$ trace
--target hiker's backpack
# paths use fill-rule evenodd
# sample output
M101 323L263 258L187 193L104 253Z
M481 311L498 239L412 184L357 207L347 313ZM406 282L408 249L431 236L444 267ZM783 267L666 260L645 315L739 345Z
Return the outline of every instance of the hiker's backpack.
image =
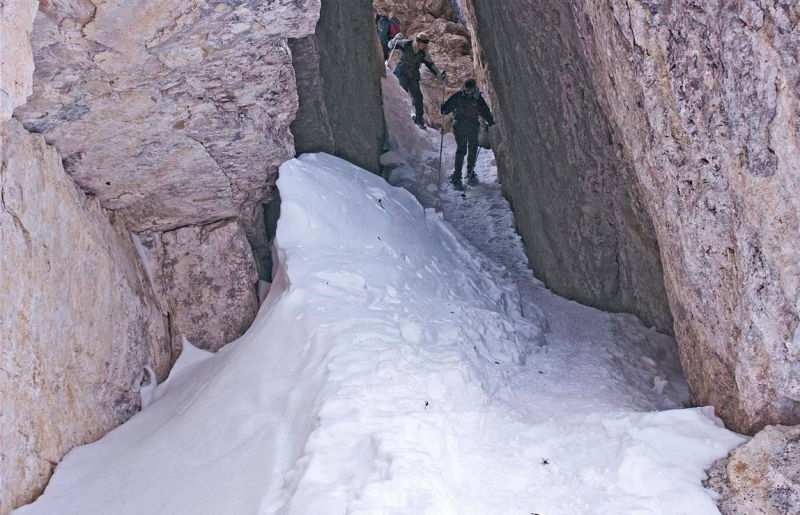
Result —
M401 32L401 28L399 19L395 16L392 16L389 20L390 25L389 29L389 33L390 39L395 37L397 33Z

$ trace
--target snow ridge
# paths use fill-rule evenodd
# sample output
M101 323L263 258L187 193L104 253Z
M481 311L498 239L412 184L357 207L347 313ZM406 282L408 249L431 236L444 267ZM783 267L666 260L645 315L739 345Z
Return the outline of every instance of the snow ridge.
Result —
M158 386L152 405L95 443L74 449L61 463L43 496L17 513L184 513L188 514L425 513L435 514L538 513L715 513L713 500L699 484L705 467L742 439L722 428L707 409L636 413L619 401L626 389L584 393L571 388L602 388L614 377L586 368L583 381L558 380L558 367L570 371L569 352L553 348L560 321L544 345L543 324L523 317L520 297L481 255L472 253L439 214L423 208L410 193L338 158L316 153L288 161L281 168L282 211L275 242L278 264L274 282L254 324L245 335L213 355L188 345L166 383Z

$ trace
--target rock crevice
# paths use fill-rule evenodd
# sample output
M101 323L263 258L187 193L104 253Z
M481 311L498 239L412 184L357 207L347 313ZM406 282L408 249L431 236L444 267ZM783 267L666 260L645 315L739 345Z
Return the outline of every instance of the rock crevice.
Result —
M797 126L800 85L798 7L792 2L653 2L630 0L625 3L510 0L499 10L491 0L457 0L471 30L480 78L498 114L499 125L493 139L502 178L535 271L556 292L605 309L631 312L666 332L673 326L694 402L714 405L728 426L749 434L770 423L800 423L800 346L797 331L800 309L799 239L800 149ZM543 23L525 23L533 17Z

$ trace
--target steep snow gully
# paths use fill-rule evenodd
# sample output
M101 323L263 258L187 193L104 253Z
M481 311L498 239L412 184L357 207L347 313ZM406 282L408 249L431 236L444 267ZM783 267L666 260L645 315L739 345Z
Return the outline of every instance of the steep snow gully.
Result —
M705 468L745 439L723 427L710 408L685 408L688 397L672 339L645 327L632 316L605 313L552 295L533 276L499 187L492 152L482 151L478 167L481 183L463 197L449 190L441 191L442 213L432 209L440 200L436 177L439 134L411 126L407 98L391 78L384 80L385 111L394 149L383 158L390 182L406 186L418 196L336 157L311 153L286 162L280 169L281 213L273 250L279 262L271 291L248 333L213 355L188 345L166 382L157 387L152 404L98 442L72 450L58 467L43 496L16 514L155 513L218 514L273 513L588 514L717 513L712 493L701 486ZM445 163L452 162L454 143L446 137Z

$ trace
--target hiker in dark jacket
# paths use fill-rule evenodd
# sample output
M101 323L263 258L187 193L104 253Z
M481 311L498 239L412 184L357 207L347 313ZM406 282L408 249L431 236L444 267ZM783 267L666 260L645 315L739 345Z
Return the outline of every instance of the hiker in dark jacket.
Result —
M426 50L430 37L421 31L414 39L403 39L403 34L399 33L389 44L390 49L401 51L401 56L393 71L403 89L411 95L415 110L414 121L419 127L424 128L423 116L424 112L423 95L420 88L420 67L423 63L437 77L444 79L446 74L438 70Z
M467 156L467 178L469 184L477 184L477 178L474 171L477 154L478 137L480 128L479 117L484 119L488 126L494 125L494 120L492 114L481 93L477 88L475 79L470 78L465 80L463 87L444 102L441 106L441 111L443 115L454 113L453 131L457 144L454 171L450 178L452 185L458 189L462 187L462 168L465 154Z

